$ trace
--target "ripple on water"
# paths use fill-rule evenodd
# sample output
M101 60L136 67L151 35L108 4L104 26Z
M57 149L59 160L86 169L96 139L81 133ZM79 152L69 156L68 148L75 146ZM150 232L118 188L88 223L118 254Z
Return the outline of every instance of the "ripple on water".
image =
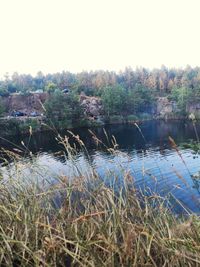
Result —
M168 135L172 136L178 145L191 139L195 140L195 135L191 124L187 124L180 122L147 122L140 126L146 141L144 140L136 127L132 126L112 126L106 127L109 136L114 135L119 144L120 149L119 153L110 154L106 151L101 149L96 149L91 138L88 138L88 131L81 129L78 133L86 143L89 156L82 152L77 154L73 161L64 156L57 153L61 148L50 135L43 139L36 135L32 149L34 150L35 146L40 147L40 152L31 164L29 159L25 158L19 164L25 180L31 177L41 179L45 176L49 183L56 182L58 175L66 175L69 177L77 176L83 173L89 177L91 174L91 166L94 167L101 177L111 184L114 176L122 179L122 173L129 170L134 178L135 184L138 188L144 188L146 185L150 190L155 191L162 195L171 193L179 201L193 211L199 213L200 209L200 180L192 178L191 174L197 173L200 169L200 156L194 157L193 151L189 149L184 149L179 147L179 152L169 146L168 139ZM1 171L6 179L16 173L16 166L12 164L8 167L2 167ZM100 139L105 137L102 128L96 130ZM200 133L200 125L196 128Z

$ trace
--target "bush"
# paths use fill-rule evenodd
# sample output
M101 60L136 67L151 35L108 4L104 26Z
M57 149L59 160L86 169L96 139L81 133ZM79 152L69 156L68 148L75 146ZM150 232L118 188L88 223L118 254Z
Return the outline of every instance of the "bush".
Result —
M125 122L125 120L123 116L119 115L112 115L111 117L110 115L109 122L112 123L121 123Z
M71 128L77 121L81 120L84 116L82 109L80 105L79 99L77 95L73 93L68 93L67 95L58 90L55 91L55 92L50 95L49 99L45 102L44 107L45 105L46 113L47 117L51 123L52 124L53 123L55 127L62 129L67 128Z
M129 122L133 122L138 120L138 117L136 115L132 114L133 115L128 115L127 118L128 123Z
M21 121L17 122L19 123L19 131L23 133L24 132L29 132L30 126L32 130L35 131L39 130L41 125L40 124L38 120L36 119L26 119L25 121Z
M5 88L0 88L0 96L4 97L9 96L9 93L7 89Z
M147 113L139 113L138 116L139 119L142 120L149 120L153 118L153 116L151 114Z

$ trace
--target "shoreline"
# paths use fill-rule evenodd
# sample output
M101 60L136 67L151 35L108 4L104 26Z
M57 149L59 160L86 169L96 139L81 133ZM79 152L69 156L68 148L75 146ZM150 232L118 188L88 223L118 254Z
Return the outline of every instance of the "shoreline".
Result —
M79 123L72 125L68 127L61 128L54 126L52 122L50 123L44 118L31 117L23 118L22 117L18 118L1 118L0 123L0 129L1 127L0 135L3 137L7 136L5 137L16 135L23 135L35 133L43 133L51 131L55 131L56 132L66 130L73 130L79 128L90 128L103 127L107 125L112 125L125 124L130 125L139 124L143 122L150 121L178 121L182 120L184 121L188 121L192 120L187 117L179 117L168 118L158 117L152 116L152 117L141 119L129 120L125 119L121 120L105 120L100 123L100 122L88 120L83 124Z

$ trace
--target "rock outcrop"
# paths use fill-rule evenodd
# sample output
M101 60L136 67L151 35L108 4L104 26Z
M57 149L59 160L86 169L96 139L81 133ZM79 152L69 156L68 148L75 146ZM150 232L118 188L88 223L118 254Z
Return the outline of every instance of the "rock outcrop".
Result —
M187 106L187 111L190 115L190 113L196 114L200 114L200 103L193 103Z
M48 97L48 93L38 93L40 94L32 93L34 94L25 95L17 94L13 94L7 97L1 97L1 100L4 106L6 111L8 114L15 110L17 110L25 113L28 114L35 111L39 113L44 113L44 110L42 106Z
M175 114L178 112L178 108L177 105L175 101L171 101L166 97L160 97L157 99L156 110L156 116L160 118L172 118L174 116L175 118Z
M102 101L101 100L99 97L89 97L83 94L81 94L80 97L81 106L83 107L85 115L89 118L97 119L101 116L103 115Z
M46 100L50 97L48 93L32 93L34 94L25 95L17 94L13 94L7 97L0 97L1 101L3 104L5 108L7 114L10 114L12 111L17 110L25 113L28 114L35 111L39 113L44 113L43 105ZM102 103L101 99L98 97L90 97L83 94L81 94L80 97L80 103L84 110L85 115L89 118L98 119L99 116L102 116L103 112Z
M43 104L50 96L48 93L31 93L33 94L25 95L17 94L13 94L7 97L0 97L0 99L4 106L6 111L7 115L11 114L11 112L15 110L23 112L28 115L34 112L40 113L40 114L44 113ZM104 112L103 111L102 101L100 97L88 96L82 93L80 96L80 103L83 108L84 113L89 120L94 121L103 121ZM156 118L179 118L178 111L177 102L171 101L166 97L158 97L156 103L151 109L145 112ZM200 103L193 103L187 106L187 113L199 114L200 118Z

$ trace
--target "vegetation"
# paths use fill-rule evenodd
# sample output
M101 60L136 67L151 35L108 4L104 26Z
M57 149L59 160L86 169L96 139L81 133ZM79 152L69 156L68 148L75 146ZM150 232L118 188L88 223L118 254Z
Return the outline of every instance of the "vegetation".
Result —
M134 186L133 177L131 177L128 170L122 171L123 183L119 187L116 176L113 184L109 187L100 179L92 167L88 166L87 174L83 174L76 164L77 175L72 180L65 176L54 177L58 183L51 184L43 178L39 168L34 165L34 155L31 156L31 177L21 176L20 167L22 162L18 163L20 156L7 151L7 157L13 157L17 172L8 179L0 181L0 266L7 266L200 266L200 221L198 216L192 215L188 217L178 217L170 209L169 197L164 198L152 192L151 196L140 194ZM63 144L68 158L75 164L74 159L76 152L69 144L67 136L63 139L58 135L58 141ZM107 148L109 153L118 153L115 138L112 139L113 147ZM80 147L85 150L84 145L78 136L73 136ZM98 137L92 135L93 139L99 142Z
M2 117L5 111L5 109L3 104L1 100L0 101L0 117Z
M153 92L151 92L146 88L141 86L137 86L131 90L125 88L119 85L115 85L117 86L113 86L105 87L102 94L102 99L103 105L105 112L108 117L112 115L121 115L126 116L129 114L134 113L136 114L140 112L145 112L145 110L149 110L154 103L155 98Z
M76 125L76 123L80 122L84 119L84 115L80 105L78 95L72 92L66 95L59 90L55 90L55 92L52 92L50 97L47 100L44 105L45 110L47 117L54 126L60 128L68 128L73 126L71 125Z
M143 68L138 68L134 70L131 68L126 68L125 70L118 73L100 70L100 71L83 72L75 74L65 71L58 73L44 75L41 71L34 77L28 75L15 73L10 77L7 73L4 78L0 83L0 87L6 90L10 93L15 92L28 91L45 90L58 88L62 90L69 87L72 90L77 90L79 93L83 91L88 95L101 95L103 90L101 90L107 86L114 86L118 84L127 89L132 89L139 85L158 92L162 95L170 93L173 88L179 88L183 87L190 88L194 91L200 87L200 67L192 68L188 66L184 69L169 69L162 65L161 69L150 70Z
M185 110L185 104L180 102L196 100L194 101L200 100L200 67L192 68L188 66L184 69L169 69L162 65L161 69L150 70L143 68L138 68L135 70L128 68L118 73L106 71L99 71L83 72L75 74L65 71L59 73L44 75L41 71L34 77L28 75L15 73L10 77L7 73L4 79L0 81L0 95L4 96L14 92L19 92L26 95L28 92L40 90L52 93L58 90L62 91L67 88L71 91L79 94L83 92L87 95L93 95L102 97L105 101L105 106L106 112L120 115L128 112L127 104L132 108L131 112L139 112L144 107L148 106L154 101L155 97L162 96L168 96L172 98L178 99L180 108ZM108 99L112 92L114 99L113 101ZM126 103L129 99L130 103Z
M158 98L163 96L168 97L169 100L174 101L174 107L173 113L167 115L167 118L187 117L191 112L189 107L194 106L192 110L196 110L196 118L200 117L199 109L200 91L200 67L192 68L188 66L184 69L168 69L164 66L160 69L148 70L144 68L139 68L135 70L128 68L118 73L106 71L83 72L75 74L69 72L65 72L45 75L40 72L34 77L28 75L15 73L10 77L7 73L4 78L0 83L0 96L5 97L12 93L16 92L27 96L31 92L47 92L49 96L45 104L47 118L58 128L67 128L80 125L85 126L92 124L84 115L80 104L79 99L81 93L91 96L97 96L102 99L103 113L105 121L109 122L116 121L129 121L128 116L132 115L140 119L146 119L153 118L156 111L156 102ZM0 115L2 113L0 107Z
M30 130L34 132L34 131L45 130L50 129L44 126L46 125L41 125L41 121L40 123L37 118L31 118L24 120L17 120L14 118L10 118L12 119L1 119L0 122L1 133L1 137L6 136L14 136L19 134L23 134L23 133L27 134L31 131Z

